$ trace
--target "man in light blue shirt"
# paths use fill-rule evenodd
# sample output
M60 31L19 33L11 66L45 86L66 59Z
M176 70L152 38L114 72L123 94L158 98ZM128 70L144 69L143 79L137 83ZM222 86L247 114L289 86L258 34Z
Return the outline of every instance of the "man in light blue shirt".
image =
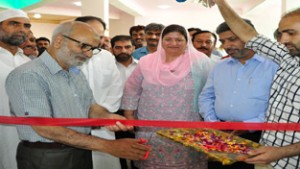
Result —
M228 121L251 122L263 122L265 118L265 114L267 110L271 86L273 79L278 67L276 63L255 53L251 50L244 47L245 43L240 40L230 29L224 21L217 29L217 33L224 48L231 57L228 58L216 64L209 76L209 77L203 90L199 97L199 109L201 114L205 121ZM236 134L242 137L258 142L260 137L260 132L252 132L245 131L241 132L236 132ZM234 163L231 168L253 169L254 165L243 163ZM222 164L209 163L209 168L222 168ZM245 20L249 25L253 26L249 20Z
M133 57L138 60L142 57L150 53L156 52L159 41L160 35L163 29L164 29L164 25L155 23L149 23L145 28L145 34L146 46L136 49L133 53Z

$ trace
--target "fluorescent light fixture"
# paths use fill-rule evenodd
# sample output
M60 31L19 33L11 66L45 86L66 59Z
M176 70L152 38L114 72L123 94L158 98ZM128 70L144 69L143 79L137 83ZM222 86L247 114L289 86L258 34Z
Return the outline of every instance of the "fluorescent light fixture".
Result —
M72 3L77 6L82 6L82 5L81 1L77 1Z
M163 9L167 9L171 7L172 6L166 5L161 5L157 6L158 8Z
M40 15L42 14L36 13L33 15L34 18L39 19L43 16Z

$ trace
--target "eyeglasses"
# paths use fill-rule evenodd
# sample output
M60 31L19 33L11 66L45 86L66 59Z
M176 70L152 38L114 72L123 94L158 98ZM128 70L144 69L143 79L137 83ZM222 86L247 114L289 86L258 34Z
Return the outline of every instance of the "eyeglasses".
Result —
M88 44L84 43L81 42L66 35L61 35L64 37L79 44L82 51L82 52L86 52L91 51L93 52L93 55L97 54L101 51L100 47L94 47Z

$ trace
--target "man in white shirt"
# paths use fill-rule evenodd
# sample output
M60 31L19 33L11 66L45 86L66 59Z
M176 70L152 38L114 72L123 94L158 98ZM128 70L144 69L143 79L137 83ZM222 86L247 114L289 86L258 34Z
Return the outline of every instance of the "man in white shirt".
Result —
M217 36L213 33L209 31L205 30L200 30L202 31L198 31L193 34L192 39L193 46L199 51L205 54L214 62L220 61L221 57L217 55L215 55L213 51L217 49L216 48Z
M122 95L123 93L123 86L121 77L117 67L115 63L115 58L109 51L102 49L100 53L94 56L87 62L81 67L81 69L85 75L93 92L96 102L100 105L104 107L110 112L114 113L119 109ZM93 165L95 169L116 169L120 168L120 166L118 158L112 156L104 153L93 151ZM91 16L83 16L75 19L75 21L79 21L84 22L92 26L96 32L102 40L101 44L98 45L101 46L103 42L104 32L106 25L103 20L97 17ZM108 130L104 128L98 129L92 129L92 135L97 136L108 139L115 139L115 133Z
M132 54L135 49L134 44L133 46L133 41L131 37L126 35L117 35L111 39L112 48L112 52L116 59L116 63L119 71L120 71L121 77L124 83L130 75L135 68L138 63L138 60L134 59L132 55Z
M126 35L117 35L111 39L112 52L116 59L116 63L121 75L122 80L124 86L127 79L131 74L135 68L137 66L138 62L137 60L133 58L132 54L135 49L134 43L131 37ZM134 133L130 132L116 132L116 137L117 139L126 138L135 138ZM132 162L131 164L130 161L125 159L120 159L120 161L122 169L126 169L131 167L131 169L135 169ZM123 110L119 110L117 114L123 115Z
M30 30L31 25L27 14L20 10L9 9L4 11L0 12L0 65L1 69L0 78L0 116L10 116L9 102L8 97L5 91L5 81L7 76L13 69L22 64L31 60L26 56L24 55L22 50L18 46L24 43ZM17 168L16 163L16 148L19 142L17 131L15 127L16 126L0 125L0 131L1 135L0 144L0 169L13 169Z

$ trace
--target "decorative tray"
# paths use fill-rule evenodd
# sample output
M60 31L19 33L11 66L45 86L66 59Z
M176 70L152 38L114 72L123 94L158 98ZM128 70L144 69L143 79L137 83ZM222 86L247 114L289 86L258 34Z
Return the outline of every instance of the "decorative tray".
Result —
M222 162L223 165L228 165L233 163L248 158L247 152L260 146L261 145L250 140L246 139L236 136L230 136L230 134L219 130L207 129L183 129L177 128L175 129L160 130L156 133L160 135L181 143L186 146L192 147L198 151L202 152L208 155L212 160L216 160Z

